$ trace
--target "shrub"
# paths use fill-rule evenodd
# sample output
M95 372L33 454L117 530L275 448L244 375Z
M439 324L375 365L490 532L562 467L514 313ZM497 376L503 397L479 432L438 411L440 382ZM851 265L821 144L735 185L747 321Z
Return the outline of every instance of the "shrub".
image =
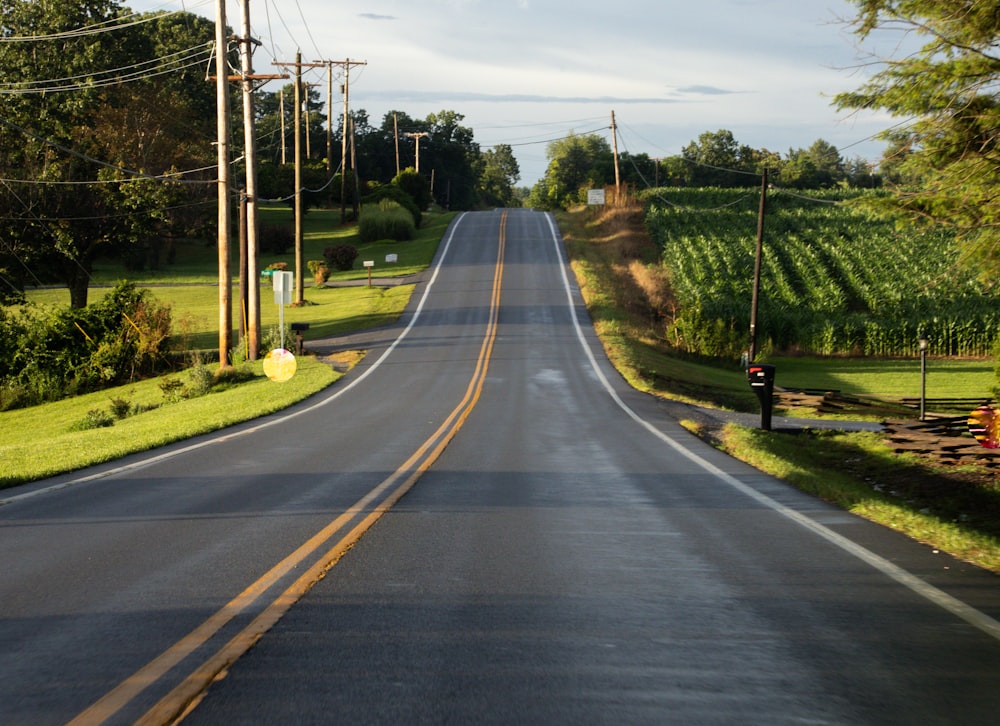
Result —
M170 308L152 302L147 291L137 289L132 283L122 282L101 300L83 309L61 308L46 310L29 307L14 315L5 315L0 318L0 339L17 342L15 346L0 347L0 380L3 408L34 404L126 382L151 374L163 367L171 323Z
M351 245L343 244L330 247L324 249L323 255L328 265L335 270L344 271L352 269L355 260L359 254L357 248Z
M368 243L383 239L390 239L398 241L411 240L415 235L415 227L409 213L397 203L389 200L382 200L377 207L365 206L359 225L359 235L362 242Z
M329 279L329 267L326 260L308 260L307 265L310 272L314 277L314 280L317 285L322 285Z
M100 428L110 427L114 425L115 419L111 413L97 409L94 409L87 412L86 417L81 421L72 426L71 430L78 431L82 431Z
M258 238L258 251L265 254L280 255L285 254L295 246L294 232L285 225L267 224L260 224Z
M126 418L132 413L133 409L130 401L124 398L116 397L111 400L109 408L111 414L115 419L120 420Z
M401 187L395 184L386 184L378 187L363 199L363 204L367 207L375 206L385 200L396 202L410 213L415 227L420 228L422 221L422 212L414 198Z
M392 180L392 184L398 187L408 194L413 200L420 210L427 209L430 205L432 201L431 191L428 184L422 176L418 174L414 168L410 167L403 170Z

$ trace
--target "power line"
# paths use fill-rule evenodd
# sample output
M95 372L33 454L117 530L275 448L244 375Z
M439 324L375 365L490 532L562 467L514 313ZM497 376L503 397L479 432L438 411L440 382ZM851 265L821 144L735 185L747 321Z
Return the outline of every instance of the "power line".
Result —
M0 125L4 126L41 143L88 162L123 173L138 179L144 179L156 181L168 181L185 184L215 184L217 180L192 180L176 179L177 176L200 172L207 168L159 175L152 175L144 172L133 170L95 158L48 139L37 135L21 126L0 118ZM34 182L25 180L27 184Z
M68 92L114 86L129 82L147 80L152 78L177 72L201 65L212 57L213 51L208 48L192 48L178 53L124 67L95 72L91 74L64 78L35 81L24 81L5 87L0 87L0 95L37 95L59 92ZM154 70L146 68L166 61L172 65ZM112 74L120 74L109 78L100 78ZM83 83L72 83L79 80ZM188 54L180 57L184 53Z
M75 29L51 34L23 36L0 36L0 43L12 43L62 40L83 37L121 30L156 21L164 17L185 11L178 10L173 12L148 15L134 13L121 17L110 18L101 22ZM201 0L195 3L195 7L207 4L211 0ZM131 22L123 22L133 18L140 18Z

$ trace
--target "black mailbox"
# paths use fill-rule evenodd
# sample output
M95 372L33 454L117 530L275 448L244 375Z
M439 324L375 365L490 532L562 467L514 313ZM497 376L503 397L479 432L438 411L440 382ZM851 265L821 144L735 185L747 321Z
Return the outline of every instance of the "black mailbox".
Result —
M775 373L775 366L767 364L750 364L747 369L747 376L749 384L761 403L761 429L771 431L771 422L772 404Z
M303 339L303 331L309 330L310 324L305 322L295 322L290 324L291 330L295 333L296 343L296 352L298 355L302 355L304 350Z

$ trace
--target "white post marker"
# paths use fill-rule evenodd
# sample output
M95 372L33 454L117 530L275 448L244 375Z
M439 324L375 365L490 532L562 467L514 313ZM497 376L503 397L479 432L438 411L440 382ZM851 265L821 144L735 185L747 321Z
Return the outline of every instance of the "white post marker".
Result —
M367 268L368 276L368 287L370 288L372 285L372 269L375 264L374 260L367 260L363 262L363 267Z
M292 303L292 294L294 287L294 274L289 271L275 271L272 278L275 304L279 306L279 317L280 347L269 352L265 357L263 363L264 372L272 381L281 382L289 380L294 374L296 370L296 363L294 355L284 347L284 307Z

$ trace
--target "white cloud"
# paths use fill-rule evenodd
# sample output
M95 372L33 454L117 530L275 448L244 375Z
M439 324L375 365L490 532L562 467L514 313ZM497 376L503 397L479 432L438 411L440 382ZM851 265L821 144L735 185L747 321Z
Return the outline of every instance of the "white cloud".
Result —
M376 124L388 110L400 110L418 118L446 108L461 113L481 144L522 143L525 136L538 140L599 127L614 108L629 150L660 156L676 152L703 132L729 128L740 143L782 151L807 146L818 138L875 157L882 145L862 140L893 122L872 114L846 119L829 104L834 93L859 86L863 77L849 71L858 61L852 37L836 18L853 18L857 8L848 0L580 0L570 3L518 0L372 0L360 13L354 3L325 0L258 0L251 4L255 32L269 53L292 55L300 47L305 57L365 59L369 65L351 71L352 106L365 109ZM544 173L544 144L514 147L527 185ZM181 0L131 0L130 7L141 10L183 5ZM186 0L186 9L212 16L213 3ZM230 24L239 15L236 2L229 1ZM893 39L879 38L881 47L892 48Z

